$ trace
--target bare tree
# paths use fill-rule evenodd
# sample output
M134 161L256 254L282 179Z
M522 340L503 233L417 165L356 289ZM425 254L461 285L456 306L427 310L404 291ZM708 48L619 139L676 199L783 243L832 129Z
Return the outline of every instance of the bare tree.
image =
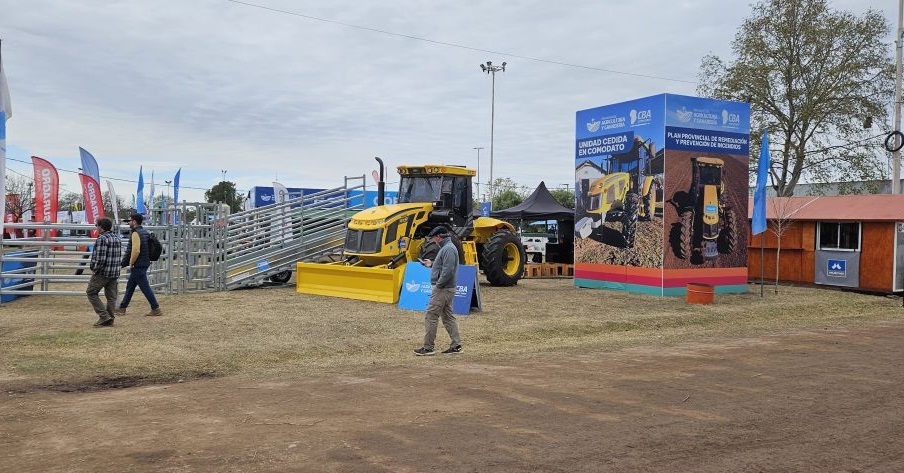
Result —
M774 218L770 219L768 223L768 230L775 235L777 239L776 260L775 289L774 289L776 295L778 292L780 269L780 254L782 246L782 237L795 222L794 217L803 209L819 199L819 197L815 197L805 203L801 204L799 200L785 197L783 198L768 198L767 201L772 209Z
M118 209L121 215L113 215L113 209L111 197L109 191L105 191L103 194L104 211L106 215L113 219L115 223L117 219L124 218L129 214L125 213L124 215L123 211L129 208L126 203L123 197L119 195L116 196L117 209Z
M10 174L6 175L6 188L7 194L17 195L19 197L8 200L6 206L6 213L15 215L17 220L21 220L23 215L27 212L34 211L34 186L33 181L30 177Z

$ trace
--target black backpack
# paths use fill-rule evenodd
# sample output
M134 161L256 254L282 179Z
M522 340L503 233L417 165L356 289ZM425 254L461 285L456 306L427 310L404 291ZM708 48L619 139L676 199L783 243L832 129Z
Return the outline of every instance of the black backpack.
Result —
M148 253L150 261L158 261L162 253L163 249L162 245L154 233L148 231Z

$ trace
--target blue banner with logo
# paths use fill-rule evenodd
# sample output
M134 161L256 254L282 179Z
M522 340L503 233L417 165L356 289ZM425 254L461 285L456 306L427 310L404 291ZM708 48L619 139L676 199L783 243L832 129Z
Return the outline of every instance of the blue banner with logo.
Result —
M675 127L667 127L665 144L667 149L674 150L713 152L721 154L749 154L749 134L710 130Z
M407 310L426 311L431 293L430 275L431 269L417 262L410 262L406 266L398 307ZM469 315L471 307L480 308L479 288L477 284L477 267L469 265L459 265L456 281L456 293L453 302L453 313L460 315Z

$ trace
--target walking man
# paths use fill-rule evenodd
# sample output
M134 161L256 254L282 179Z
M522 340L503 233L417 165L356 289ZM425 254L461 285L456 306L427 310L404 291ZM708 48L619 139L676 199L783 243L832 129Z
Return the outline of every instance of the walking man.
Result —
M128 221L130 228L132 229L126 251L122 258L121 267L131 266L131 268L124 296L119 307L114 311L118 315L124 315L137 286L150 304L151 310L146 316L159 316L163 315L148 280L147 272L151 263L148 248L149 233L142 227L143 215L139 214L132 214Z
M450 347L441 353L446 354L456 354L462 352L459 332L456 320L452 310L452 305L456 289L456 278L459 261L458 251L448 235L445 227L439 226L431 230L427 237L439 246L439 251L433 261L426 259L422 260L424 265L431 268L431 282L432 290L425 318L425 334L423 346L414 350L416 356L427 356L435 354L434 347L438 324L438 320L442 319L443 324L451 339Z
M94 323L94 327L108 327L113 325L115 315L116 301L118 294L118 279L121 273L120 264L120 259L122 255L122 249L120 237L112 231L112 222L110 218L103 217L97 220L96 225L100 233L96 239L88 267L94 272L89 281L86 291L87 297L99 319ZM106 305L101 301L99 294L101 288L105 291Z

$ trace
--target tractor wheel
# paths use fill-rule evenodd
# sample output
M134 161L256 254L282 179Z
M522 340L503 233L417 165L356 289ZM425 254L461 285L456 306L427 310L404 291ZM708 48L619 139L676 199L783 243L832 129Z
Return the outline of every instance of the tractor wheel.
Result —
M679 246L678 244L679 252L678 257L682 259L689 259L692 254L693 248L693 238L694 212L691 210L686 210L680 213L680 219Z
M269 277L270 281L275 283L286 284L291 278L292 272L288 270L273 275Z
M643 217L639 219L645 221L650 221L652 218L652 213L653 209L652 202L652 198L650 193L642 198L642 211Z
M622 220L622 235L625 241L626 248L630 248L634 246L638 216L638 202L639 198L636 193L628 193L625 197L624 208L623 206L624 213Z
M435 260L437 254L439 250L439 246L435 244L432 240L427 239L420 249L420 259L426 259ZM463 247L460 241L456 235L450 234L452 241L458 252L460 264L464 264L465 257Z
M421 245L420 250L420 259L427 259L434 260L439 250L439 246L429 239Z
M732 253L737 245L737 223L736 216L733 209L728 208L724 211L723 218L723 224L719 236L718 247L719 253L725 254Z
M522 276L526 257L521 240L509 230L499 230L490 236L483 248L480 258L480 266L492 286L514 286Z

